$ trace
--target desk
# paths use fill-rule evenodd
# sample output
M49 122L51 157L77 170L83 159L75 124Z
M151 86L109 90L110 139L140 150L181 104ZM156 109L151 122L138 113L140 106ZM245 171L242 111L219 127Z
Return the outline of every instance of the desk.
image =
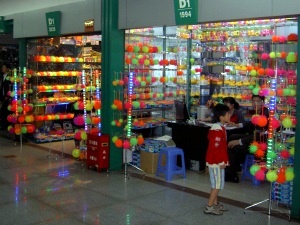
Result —
M177 147L183 149L185 157L186 168L190 170L190 160L195 160L199 161L200 166L199 170L205 170L205 160L206 152L208 145L208 139L207 137L210 127L205 125L193 125L185 123L168 122L168 127L172 128L172 138L175 143ZM242 128L233 129L227 130L227 136L234 133L241 133Z

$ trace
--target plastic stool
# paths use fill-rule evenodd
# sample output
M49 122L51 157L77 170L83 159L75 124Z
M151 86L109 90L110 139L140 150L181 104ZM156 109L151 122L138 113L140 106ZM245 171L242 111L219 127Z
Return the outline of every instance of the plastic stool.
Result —
M184 157L184 153L182 149L175 147L165 147L160 150L158 158L158 163L157 167L156 176L159 176L160 172L164 174L167 181L172 180L172 176L176 174L182 174L185 179L186 177L185 162ZM177 156L181 156L181 167L177 167ZM162 158L164 154L166 158L166 164L164 167L162 164Z
M252 184L256 186L260 185L260 181L257 180L250 172L250 167L252 166L255 159L254 160L254 155L248 154L247 153L244 164L243 165L242 180L248 179L246 178L252 179Z

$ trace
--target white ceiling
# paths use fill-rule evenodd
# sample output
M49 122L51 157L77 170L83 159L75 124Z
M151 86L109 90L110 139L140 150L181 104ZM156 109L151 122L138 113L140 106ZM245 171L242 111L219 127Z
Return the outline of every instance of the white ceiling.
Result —
M0 16L5 16L13 14L18 13L29 11L46 8L56 6L72 3L77 2L86 1L88 0L0 0Z

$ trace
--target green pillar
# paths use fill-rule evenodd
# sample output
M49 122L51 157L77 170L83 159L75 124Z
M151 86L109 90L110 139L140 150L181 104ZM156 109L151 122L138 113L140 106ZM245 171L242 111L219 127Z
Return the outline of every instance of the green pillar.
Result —
M294 171L295 177L293 184L293 188L292 205L292 217L298 219L300 219L300 200L299 202L300 196L300 121L300 91L299 87L300 83L300 77L298 73L297 80L298 87L297 89L296 102L297 100L296 109L296 117L298 122L296 126L295 143L294 167ZM300 26L300 17L298 17L298 35L300 31L299 24ZM297 51L299 55L300 52L300 46L298 42L297 47ZM297 70L299 73L300 69L300 65L299 60L297 66Z
M102 134L110 134L110 170L120 170L122 167L122 155L123 150L120 148L116 148L114 144L111 140L112 136L116 134L122 134L122 128L112 127L110 122L114 119L115 111L111 110L111 106L115 97L115 93L116 87L113 87L112 82L116 78L114 74L117 72L124 72L124 52L125 48L124 41L125 41L124 37L125 31L123 30L118 30L118 0L102 0L101 2L102 40L102 62L101 93L102 107L101 111L102 123Z
M24 38L20 39L19 40L19 66L22 70L22 68L26 67L27 51L26 43L26 39Z

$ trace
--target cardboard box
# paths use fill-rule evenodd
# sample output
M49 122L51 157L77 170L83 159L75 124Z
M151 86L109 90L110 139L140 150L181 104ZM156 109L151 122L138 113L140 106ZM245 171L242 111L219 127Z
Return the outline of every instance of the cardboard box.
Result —
M158 157L159 153L153 153L145 151L141 151L140 160L140 168L143 170L147 173L155 174L157 169L158 159ZM163 155L162 164L163 165L165 165L165 158Z

